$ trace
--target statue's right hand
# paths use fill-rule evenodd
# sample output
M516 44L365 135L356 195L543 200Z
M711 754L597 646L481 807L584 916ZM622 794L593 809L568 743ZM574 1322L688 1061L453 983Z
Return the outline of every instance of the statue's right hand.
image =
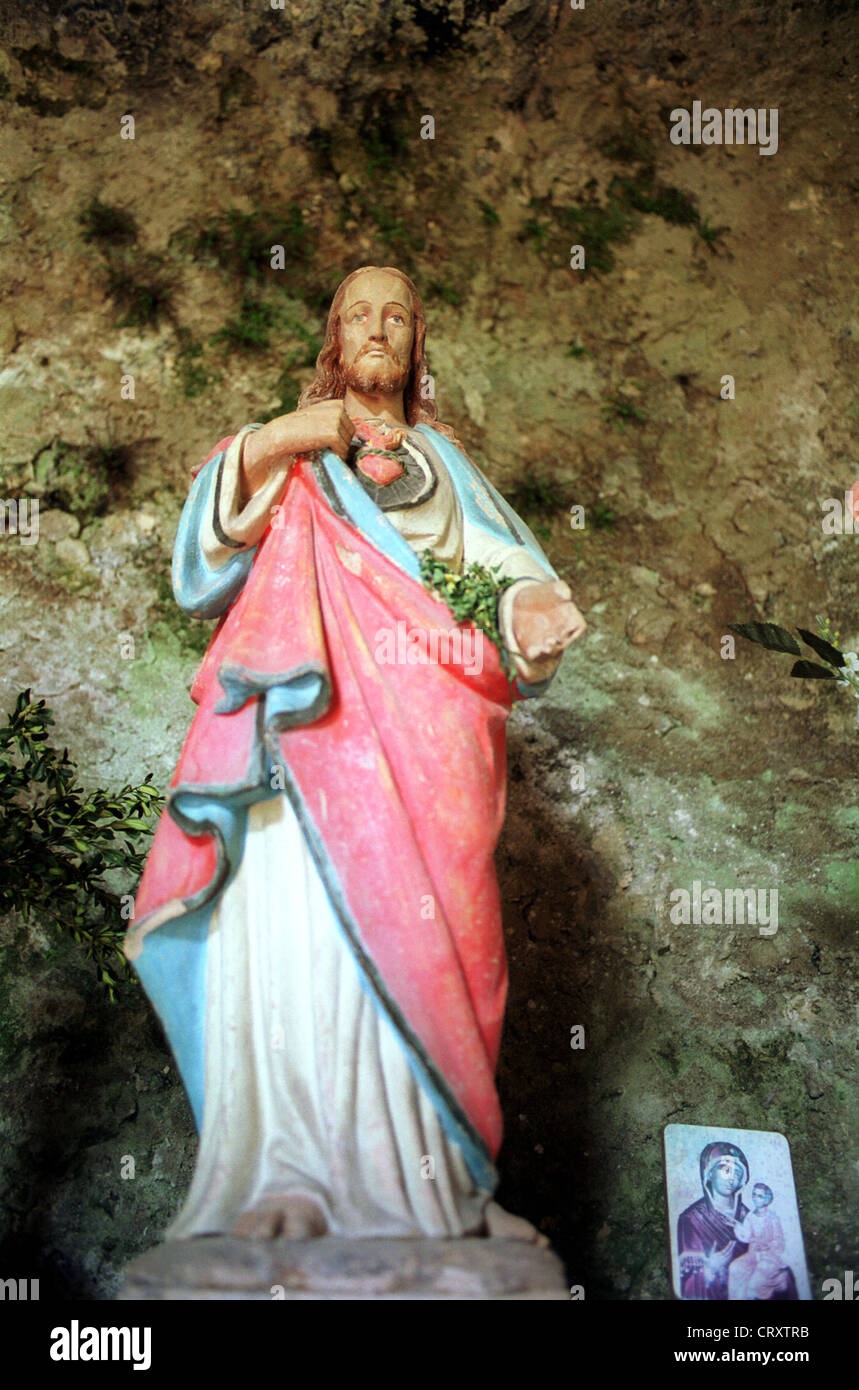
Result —
M291 457L331 448L341 459L346 459L353 435L353 426L341 399L315 403L305 408L275 418L245 437L241 461L240 501L242 505L265 484L271 471Z
M282 443L283 453L301 454L330 449L342 459L346 459L354 432L352 422L341 399L314 403L271 422L283 428L279 432Z

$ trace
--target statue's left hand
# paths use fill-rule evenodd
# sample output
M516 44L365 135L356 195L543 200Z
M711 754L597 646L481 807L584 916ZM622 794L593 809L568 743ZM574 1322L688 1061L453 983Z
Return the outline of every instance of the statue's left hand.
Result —
M554 667L564 649L585 632L587 624L581 612L573 602L570 587L562 579L524 584L514 597L512 617L513 633L518 651L531 668L525 678L538 680Z

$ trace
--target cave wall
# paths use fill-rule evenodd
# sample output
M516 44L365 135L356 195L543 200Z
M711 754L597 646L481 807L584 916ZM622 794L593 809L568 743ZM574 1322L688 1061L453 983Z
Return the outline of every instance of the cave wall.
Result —
M24 686L46 700L87 785L118 786L150 774L166 788L191 716L187 690L211 629L179 616L169 592L170 548L193 464L235 426L291 407L311 372L326 296L359 263L400 264L425 296L439 410L490 477L523 507L590 623L546 698L511 718L509 814L498 857L512 980L500 1079L506 1122L500 1199L545 1229L590 1298L668 1298L660 1129L671 1120L783 1130L792 1145L814 1287L856 1265L855 1089L856 719L850 695L790 679L775 658L751 649L720 659L725 625L755 617L806 628L822 612L857 646L855 537L823 534L820 507L857 478L857 10L854 4L604 3L372 0L288 0L282 11L259 4L0 4L0 497L40 499L39 544L0 536L4 709ZM0 930L2 1264L61 1296L110 1297L126 1260L158 1239L188 1184L195 1149L190 1114L157 1021L131 985L111 1004L75 944L13 912ZM779 884L784 923L770 940L749 929L673 927L664 906L673 886L727 878ZM667 113L697 98L706 105L779 107L779 150L671 145ZM568 264L583 227L598 262L583 275ZM272 241L288 249L283 273L265 264ZM586 1026L585 1051L569 1048L571 1025ZM736 399L720 398L723 374L735 376ZM590 518L583 532L569 524L575 504Z

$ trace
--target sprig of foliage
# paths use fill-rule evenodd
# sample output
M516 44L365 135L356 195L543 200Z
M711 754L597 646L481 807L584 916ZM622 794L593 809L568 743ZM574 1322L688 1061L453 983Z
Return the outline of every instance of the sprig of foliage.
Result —
M101 202L96 196L80 212L77 219L83 239L96 247L104 260L104 290L120 316L117 321L119 327L156 328L164 318L170 318L175 287L173 279L161 256L141 251L137 245L138 229L134 216L125 208Z
M132 452L127 446L106 443L82 447L57 439L40 451L33 462L34 480L40 487L41 506L57 508L74 513L82 522L88 522L95 516L103 515L112 500L128 480L132 467Z
M386 95L371 98L364 120L359 129L359 142L365 156L367 172L373 181L379 176L390 180L410 159L410 149L408 137L398 118L396 107Z
M602 530L611 529L616 523L617 518L615 514L607 504L601 502L596 504L592 510L591 517L592 524L595 529Z
M114 205L103 203L95 195L79 214L78 220L84 239L88 242L94 242L108 249L118 245L131 245L136 241L138 232L136 221L132 214L125 209Z
M802 659L794 663L790 673L792 677L823 680L837 680L838 684L852 689L859 701L859 656L853 652L843 653L837 644L839 638L837 633L833 633L828 619L821 619L818 615L817 620L819 635L805 629L796 629L803 641L826 665ZM754 622L746 624L729 624L728 629L766 649L802 657L802 649L789 631L775 624Z
M238 317L228 320L211 338L212 343L223 343L228 350L233 349L266 350L270 347L270 331L275 322L275 314L270 305L246 296L242 302Z
M218 112L217 119L219 124L226 120L233 106L246 106L252 103L255 85L253 78L244 70L234 66L227 73L225 79L221 84L219 90Z
M642 214L657 215L670 224L691 226L715 255L717 240L729 227L712 225L702 217L692 196L675 187L663 184L656 179L654 166L644 144L638 152L624 137L604 144L604 152L624 162L635 162L645 155L634 177L614 176L608 187L604 204L597 202L589 185L587 201L558 208L547 198L531 198L532 214L521 228L521 238L531 237L537 253L541 255L555 245L557 229L585 247L585 274L611 271L615 264L614 246L627 243L640 226Z
M539 516L551 516L567 505L557 480L550 475L536 473L518 482L510 494L510 505L524 517Z
M498 649L504 671L510 681L515 679L516 673L498 626L498 599L515 580L509 577L497 577L495 573L477 563L469 564L460 575L427 549L419 555L421 577L426 587L435 592L447 605L457 622L471 622L485 633Z
M107 264L105 282L106 292L121 316L118 320L118 327L157 328L164 317L169 317L172 309L174 285L161 257L152 254L127 252L123 258L113 257Z
M126 785L115 795L102 788L86 791L77 785L77 769L65 748L60 754L49 742L49 728L55 721L44 700L32 702L30 689L18 693L13 711L0 728L0 842L4 871L0 884L0 912L16 910L28 919L51 922L58 931L71 934L96 966L100 980L113 1001L119 980L128 978L128 967L120 946L125 932L119 893L108 886L105 876L118 869L135 880L142 870L147 847L150 816L161 808L162 798L147 776L139 786Z
M483 221L488 226L496 226L500 224L501 219L495 208L490 204L484 200L478 199L478 205L480 209Z
M294 286L296 272L308 266L311 259L311 231L298 204L292 201L286 208L266 207L247 212L229 208L208 225L198 229L195 236L189 228L180 236L180 242L187 246L196 261L212 264L221 270L242 280ZM291 273L287 281L271 268L271 248L274 244L283 246L285 262Z
M617 392L608 397L602 408L603 417L623 433L626 423L633 422L644 423L647 417L644 412L636 406L632 400L621 392Z
M434 279L427 285L427 297L439 299L444 303L456 307L462 303L462 294L452 284Z
M185 396L191 399L201 396L211 386L222 380L222 374L213 371L205 364L203 344L197 342L187 330L178 329L179 346L174 363L174 369Z

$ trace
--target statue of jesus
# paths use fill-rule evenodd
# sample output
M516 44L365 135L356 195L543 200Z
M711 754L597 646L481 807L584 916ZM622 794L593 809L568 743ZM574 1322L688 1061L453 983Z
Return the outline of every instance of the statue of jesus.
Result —
M197 707L141 883L126 948L165 1027L201 1133L194 1178L168 1238L230 1232L250 1237L535 1235L532 1227L492 1202L502 1125L494 1078L505 1005L507 974L493 854L504 818L505 728L513 700L543 694L566 647L585 630L585 621L529 530L462 450L429 396L423 307L411 279L393 268L364 267L347 276L334 295L316 375L293 412L222 439L199 469L181 517L174 553L174 592L185 612L219 620L191 693ZM426 550L457 574L475 562L500 579L497 627L516 668L511 682L497 645L486 636L478 660L454 660L462 625L421 576L419 555ZM405 630L409 645L384 640Z

